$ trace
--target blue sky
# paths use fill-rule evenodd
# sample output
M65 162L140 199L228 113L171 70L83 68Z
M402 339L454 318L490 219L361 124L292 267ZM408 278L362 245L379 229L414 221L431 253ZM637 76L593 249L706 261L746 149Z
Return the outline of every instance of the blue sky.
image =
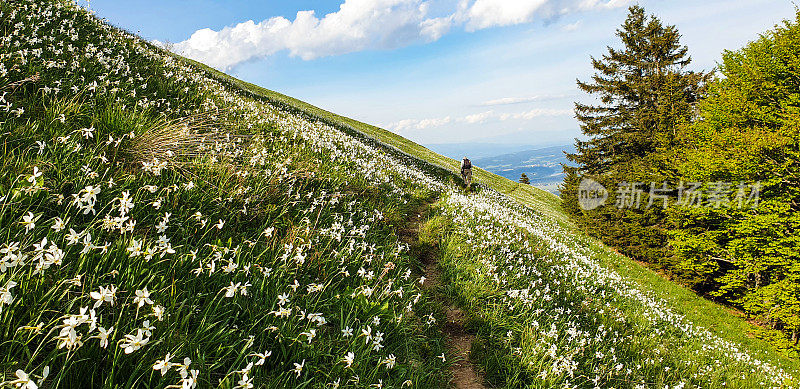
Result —
M619 46L613 31L624 21L630 0L399 0L273 1L149 0L143 1L93 0L89 5L99 16L148 39L173 43L174 50L222 69L231 75L303 100L325 109L392 130L422 144L474 142L521 144L537 146L566 144L581 133L571 112L574 101L589 99L575 88L575 78L586 79L592 74L589 57L603 55L606 45ZM794 17L794 6L789 0L764 0L654 1L636 2L668 24L676 24L692 56L694 69L712 69L725 49L737 49L784 19Z

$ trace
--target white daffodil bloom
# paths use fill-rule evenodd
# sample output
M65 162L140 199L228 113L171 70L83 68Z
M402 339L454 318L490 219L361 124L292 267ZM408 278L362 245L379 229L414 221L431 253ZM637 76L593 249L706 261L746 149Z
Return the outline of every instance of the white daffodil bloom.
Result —
M316 330L314 329L310 329L309 331L303 332L300 333L300 336L306 336L308 344L311 344L312 340L316 337Z
M35 228L35 224L36 218L35 218L33 213L29 211L25 216L24 214L22 221L20 222L23 226L25 228L25 232L27 233L31 230Z
M138 350L149 342L149 338L145 337L144 331L141 329L137 329L136 335L126 334L124 338L120 343L120 348L124 349L125 354L130 354Z
M289 295L284 293L285 294L279 294L278 297L278 304L279 306L283 306L290 302Z
M152 336L152 332L155 328L155 327L151 325L149 320L144 320L142 324L142 328L141 328L145 335L148 338Z
M107 331L104 327L98 327L98 333L97 338L98 338L100 342L100 346L103 348L107 348L109 341L109 339L114 330L114 327L110 327Z
M119 198L119 204L118 209L121 216L124 216L130 212L130 211L135 205L132 200L128 191L124 191L121 198Z
M24 389L38 389L38 386L34 380L26 373L22 370L18 369L15 373L16 379L8 382L9 385L12 385L17 388Z
M108 302L110 305L114 306L116 288L113 284L108 287L99 286L99 292L91 292L90 295L93 299L97 300L93 307L97 308L102 305L103 302Z
M34 166L32 175L27 178L28 182L35 185L37 182L38 178L42 176L42 172L40 171L39 170L37 166Z
M153 301L149 298L150 294L146 287L144 289L135 291L135 295L134 302L137 306L137 308L140 308L146 304L152 305Z
M59 217L56 217L54 220L53 226L51 227L55 232L59 232L63 230L66 226L66 224L69 220L69 218L66 222Z
M156 316L157 320L159 321L163 321L164 314L165 312L165 308L159 305L157 305L152 307L153 311L153 315Z
M192 369L189 374L183 377L181 383L181 389L193 389L197 387L197 378L200 370Z
M365 338L365 344L369 344L372 339L372 331L371 327L368 325L361 329L361 335L359 336L364 336Z
M81 235L82 237L82 233L78 233L74 230L71 227L67 236L67 243L68 245L72 245L77 244L80 240Z
M301 373L306 361L304 358L301 363L293 363L294 367L291 371L295 373L298 379L300 377Z
M226 287L221 290L226 292L225 293L224 297L230 298L234 297L236 293L241 285L241 281L235 284L231 281L229 286Z
M396 363L396 358L394 354L390 354L385 360L384 363L386 364L386 368L390 370L393 369Z
M141 255L142 255L142 250L143 244L142 240L132 239L131 244L127 249L128 252L130 257L137 257Z
M272 355L272 351L266 351L263 353L255 353L248 355L250 356L254 356L258 358L258 359L254 364L255 366L259 366L264 364L267 357L268 357Z
M3 305L10 305L14 301L14 297L11 292L11 289L17 285L16 281L10 280L0 289L0 312L2 312Z
M164 359L156 361L156 362L153 366L153 370L159 370L162 376L166 374L170 369L173 365L170 361L171 356L170 353L167 353Z
M238 382L236 387L234 388L237 389L250 389L254 388L254 386L252 382L252 378L248 377L249 376L245 373L244 373L241 378Z

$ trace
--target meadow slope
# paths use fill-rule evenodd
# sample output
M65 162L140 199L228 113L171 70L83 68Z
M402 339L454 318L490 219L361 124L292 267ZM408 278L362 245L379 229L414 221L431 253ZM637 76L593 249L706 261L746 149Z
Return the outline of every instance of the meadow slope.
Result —
M749 325L731 312L697 297L583 236L565 217L555 196L482 171L476 173L478 189L464 194L455 174L457 163L387 131L337 115L225 75L168 53L101 21L71 1L0 1L0 140L4 152L0 167L0 381L5 387L83 387L445 387L450 379L440 308L422 286L421 266L397 232L420 206L437 200L419 234L428 244L437 247L447 295L469 314L469 328L478 335L471 354L490 384L500 387L774 388L798 386L797 362L749 335Z

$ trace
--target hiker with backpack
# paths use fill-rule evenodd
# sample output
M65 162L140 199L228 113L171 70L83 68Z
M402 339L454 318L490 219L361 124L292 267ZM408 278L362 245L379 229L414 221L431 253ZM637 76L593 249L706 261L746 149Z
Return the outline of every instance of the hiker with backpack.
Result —
M462 161L461 166L461 174L465 184L467 186L467 190L469 190L471 186L472 177L472 173L471 168L472 168L471 161L465 156Z

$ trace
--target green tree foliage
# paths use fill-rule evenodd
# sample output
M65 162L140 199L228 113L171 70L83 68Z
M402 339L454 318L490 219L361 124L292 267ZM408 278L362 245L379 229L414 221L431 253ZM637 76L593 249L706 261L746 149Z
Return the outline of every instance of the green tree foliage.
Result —
M530 181L528 177L525 173L522 173L519 179L519 182L525 184L530 184Z
M566 178L561 190L564 207L586 230L633 257L666 266L667 251L664 246L667 239L661 223L665 218L663 208L647 207L650 181L660 182L675 178L675 172L666 156L677 143L680 125L691 121L694 112L693 105L701 95L708 74L685 70L691 61L687 47L680 44L680 34L674 26L665 25L655 16L648 16L642 7L632 6L622 27L615 32L623 44L621 50L609 47L607 53L600 58L591 58L595 73L589 82L578 81L578 88L592 95L599 101L600 105L575 104L575 111L583 133L589 139L584 141L576 140L576 152L566 156L578 166L564 166ZM583 177L590 177L604 185L609 191L609 204L591 211L582 210L576 203L578 186ZM639 209L614 207L619 183L645 182L634 189L634 204L638 199Z
M700 119L687 129L687 142L678 172L692 181L721 181L734 183L731 198L735 197L737 182L761 182L760 202L757 208L747 206L740 209L734 200L730 207L681 209L672 216L679 227L672 233L671 244L677 254L679 270L694 282L711 286L713 295L739 305L750 315L779 330L786 331L796 346L800 329L800 12L794 21L785 23L739 50L725 53L719 70L723 76L711 85L708 98L700 104Z

